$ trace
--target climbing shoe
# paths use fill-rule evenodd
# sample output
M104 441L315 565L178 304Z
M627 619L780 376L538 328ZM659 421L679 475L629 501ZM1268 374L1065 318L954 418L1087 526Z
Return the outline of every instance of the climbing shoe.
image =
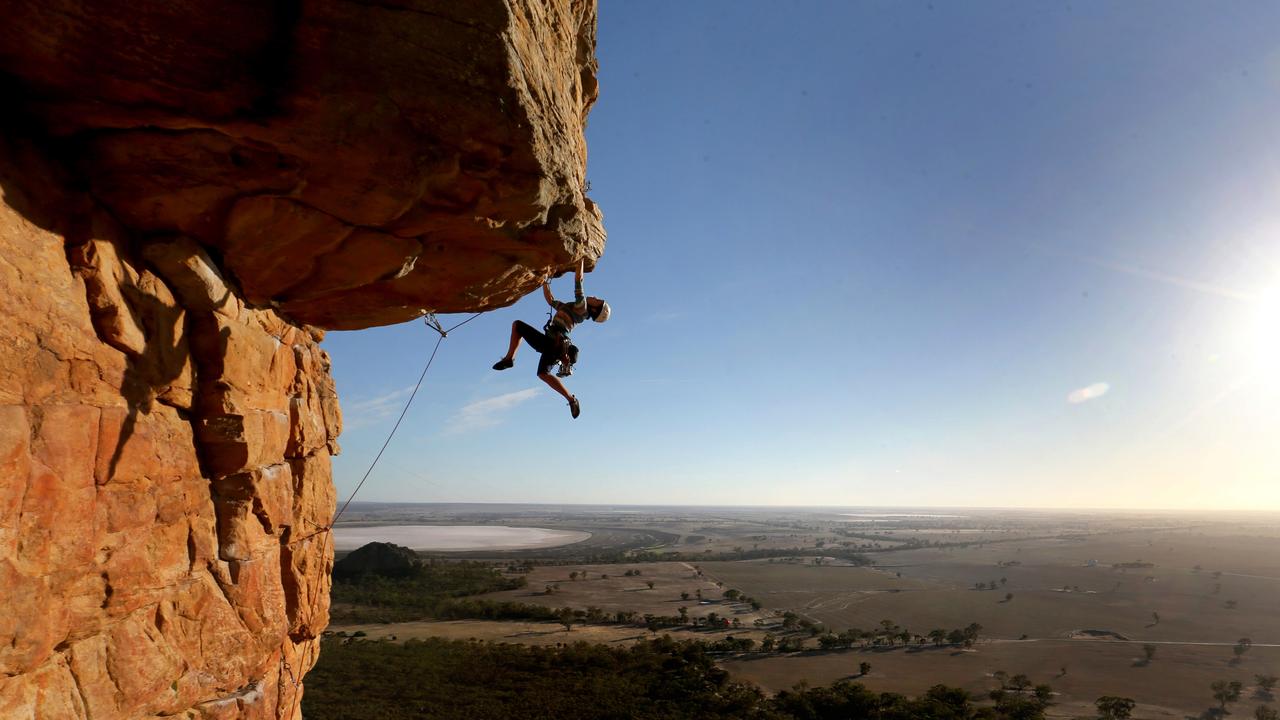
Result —
M511 368L514 364L513 360L504 357L497 362L492 367L493 369L499 371Z
M580 405L576 396L571 396L568 401L571 412L571 416L575 419L579 417L580 413Z

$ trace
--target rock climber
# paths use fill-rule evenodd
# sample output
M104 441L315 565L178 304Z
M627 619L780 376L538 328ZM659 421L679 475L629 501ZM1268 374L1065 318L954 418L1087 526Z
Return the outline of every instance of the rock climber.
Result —
M584 262L580 260L575 272L575 295L573 303L556 301L552 294L549 282L544 282L542 288L544 297L554 313L541 332L520 320L513 321L507 354L492 366L494 370L503 370L513 367L515 354L522 338L541 355L536 369L538 377L568 401L573 419L580 415L580 404L577 398L569 392L559 378L570 375L579 351L570 341L569 334L576 325L589 319L602 323L610 317L610 307L602 298L584 295L583 286ZM559 377L551 375L550 368L560 362Z

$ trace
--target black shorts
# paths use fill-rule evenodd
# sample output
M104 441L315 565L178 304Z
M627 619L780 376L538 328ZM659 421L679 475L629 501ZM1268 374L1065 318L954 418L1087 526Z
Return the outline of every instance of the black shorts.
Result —
M559 338L551 337L522 321L515 321L515 327L520 337L531 347L540 353L540 357L537 369L539 375L550 373L551 367L560 362L563 352L564 340Z

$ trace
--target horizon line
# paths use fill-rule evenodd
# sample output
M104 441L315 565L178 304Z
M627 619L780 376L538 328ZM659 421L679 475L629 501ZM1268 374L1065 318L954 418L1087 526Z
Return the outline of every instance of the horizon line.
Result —
M1081 506L1000 506L970 505L806 505L760 504L639 503L523 501L419 501L353 500L350 505L369 504L396 505L498 505L650 508L784 509L803 510L836 509L909 510L920 510L1067 511L1114 512L1223 513L1268 514L1280 514L1280 508L1199 507L1195 508L1161 507Z

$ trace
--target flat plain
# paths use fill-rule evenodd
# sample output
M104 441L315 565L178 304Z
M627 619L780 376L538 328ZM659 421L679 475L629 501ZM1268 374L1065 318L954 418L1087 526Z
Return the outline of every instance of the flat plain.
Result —
M939 683L960 686L981 697L999 686L995 673L1022 674L1054 688L1049 717L1091 717L1093 700L1105 694L1136 699L1136 718L1199 718L1216 708L1209 685L1217 680L1240 681L1244 692L1227 710L1246 717L1260 704L1280 705L1255 679L1280 674L1280 518L1261 514L1213 515L1101 512L1064 513L961 510L895 514L841 509L482 507L483 522L600 532L599 542L509 554L436 554L490 562L526 579L526 587L483 595L482 599L669 617L684 609L691 621L711 615L738 621L738 628L679 627L658 630L676 637L709 640L732 636L756 641L751 652L724 654L719 661L733 676L771 690L851 678L873 689L918 694ZM437 636L535 644L581 641L625 643L654 635L641 626L609 624L576 626L569 633L556 624L468 620L332 628L377 637ZM978 640L970 646L928 640L930 631L962 628L979 625ZM476 510L442 507L429 512L430 522L476 524ZM860 631L852 647L822 649L822 634ZM790 642L785 652L760 650L765 639ZM760 609L723 595L732 589L758 602ZM415 519L412 511L397 508L396 520ZM857 670L863 661L873 666L865 677ZM380 520L375 511L361 520Z

